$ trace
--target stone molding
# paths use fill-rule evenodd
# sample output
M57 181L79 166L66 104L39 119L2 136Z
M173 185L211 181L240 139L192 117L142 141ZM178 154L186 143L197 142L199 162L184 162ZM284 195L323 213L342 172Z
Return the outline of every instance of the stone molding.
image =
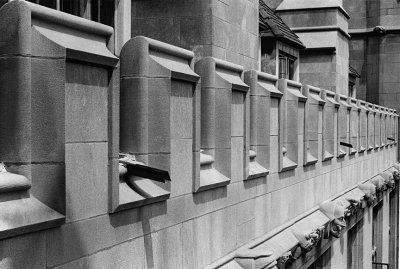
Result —
M24 1L11 1L0 8L0 45L1 65L6 64L9 73L5 72L4 65L0 74L0 92L3 110L13 113L12 117L6 113L2 113L0 120L3 132L0 138L1 150L1 160L6 164L9 171L2 173L4 186L1 196L0 211L0 238L4 238L55 227L64 224L67 213L65 177L73 165L67 161L66 144L71 138L68 119L68 108L71 104L67 99L70 80L71 61L88 70L94 66L112 71L119 60L107 48L107 41L113 33L113 28ZM44 78L42 75L52 73ZM14 123L10 124L10 118Z
M249 170L250 155L248 144L248 135L250 107L249 92L249 87L243 80L243 67L235 64L211 57L206 57L195 63L195 72L201 76L201 125L200 146L202 150L203 158L207 155L211 156L214 161L209 165L202 165L201 162L196 164L200 167L199 176L196 175L193 192L198 192L227 185L232 178L232 171L237 168L231 165L233 150L238 154L243 156L243 162L238 170L239 176L243 173L244 178L248 178ZM260 167L256 167L261 171L255 171L261 176L267 172ZM236 121L231 121L236 114Z
M130 39L121 50L121 64L120 131L120 151L137 156L135 161L155 172L160 171L171 174L172 181L180 168L172 162L171 155L179 154L173 150L183 138L191 139L190 152L190 158L193 163L202 159L197 140L199 129L195 116L199 111L198 92L197 83L200 78L193 70L193 63L194 53L147 37L140 36ZM115 212L151 203L164 201L170 197L170 182L156 182L154 178L135 175L135 168L132 168L130 176L128 163L128 174L122 178L114 174L110 179L112 188L111 194L109 198L110 212ZM173 106L182 106L185 99L173 98L178 94L184 94L191 102L186 111L187 115L183 115L179 110L175 110ZM193 128L187 126L188 122L183 121L187 116L193 121ZM197 173L198 167L194 165L193 175ZM124 155L118 162L123 163ZM177 121L172 121L171 117L176 117ZM207 161L208 165L212 160ZM119 170L115 169L115 174Z
M335 238L339 238L344 229L348 229L347 224L354 225L359 218L359 214L365 210L365 207L373 207L379 200L370 196L375 194L375 185L368 180L358 185L356 185L342 193L333 199L324 202L310 213L303 215L298 219L288 222L287 226L282 227L282 230L276 230L262 241L256 241L241 248L232 255L227 256L212 265L205 267L208 269L215 268L219 268L223 265L240 266L237 268L276 268L282 268L300 258L318 246L322 239L329 240L323 244L330 244ZM397 163L382 173L390 177L399 172L400 165ZM395 184L400 184L397 179Z

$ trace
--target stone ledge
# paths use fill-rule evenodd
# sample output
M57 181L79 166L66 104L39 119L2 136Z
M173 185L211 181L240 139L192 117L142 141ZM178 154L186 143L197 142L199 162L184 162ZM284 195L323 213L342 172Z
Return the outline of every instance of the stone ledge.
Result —
M260 164L256 161L256 157L257 153L253 150L250 150L249 153L249 160L250 158L249 165L249 173L248 177L244 180L249 180L267 176L269 174L269 170L265 168Z
M214 159L211 155L203 154L205 153L200 153L200 176L199 183L197 187L194 191L195 193L215 188L225 186L229 184L231 180L227 177L222 174L213 167Z
M65 217L52 209L48 207L32 196L15 199L11 199L7 201L0 201L0 239L11 237L23 234L57 227L65 223Z
M331 229L331 225L332 219L338 218L340 214L344 215L344 206L340 205L344 201L349 206L355 206L359 212L363 212L365 206L374 207L382 198L382 196L373 199L372 203L365 204L363 200L368 198L370 194L375 194L360 188L360 184L371 184L375 193L375 186L370 183L368 179L358 184L354 185L325 202L326 213L322 211L321 206L316 206L303 213L291 220L260 237L255 239L234 251L204 267L204 269L227 268L270 268L269 265L277 265L272 262L276 259L281 258L286 262L286 258L293 259L293 254L295 254L297 246L301 247L299 239L291 232L294 227L299 227L304 230L303 224L310 229L320 227L320 224L324 224L326 228L322 234L322 237L328 235L331 242L338 239L333 235L326 234L327 229ZM347 225L341 229L342 233L348 230L356 224L361 219L363 215L353 211L351 214L343 217ZM237 260L241 258L252 259L251 255L244 256L243 253L247 253L246 250L263 250L264 254L268 254L268 259L261 260L257 263L258 256L254 256L252 261L245 262ZM396 164L388 170L397 170L400 166ZM257 265L260 267L246 267L249 265ZM320 242L317 241L313 247ZM357 205L354 203L357 199ZM279 243L275 244L276 240Z
M305 10L324 9L328 9L337 8L347 19L351 19L349 15L342 6L337 0L328 0L324 1L314 0L301 1L293 0L285 0L276 8L276 12L280 13L281 12L288 12L300 10Z

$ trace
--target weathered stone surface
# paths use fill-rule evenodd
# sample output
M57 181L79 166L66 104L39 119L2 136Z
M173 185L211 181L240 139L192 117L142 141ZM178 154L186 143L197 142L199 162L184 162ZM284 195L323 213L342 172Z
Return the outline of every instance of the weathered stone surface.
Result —
M34 58L31 60L32 74L32 135L32 160L36 162L56 162L64 160L65 152L65 99L65 60L51 60ZM51 77L47 75L51 73Z
M46 266L46 246L45 233L33 233L28 235L2 240L0 244L0 266L4 268L38 269L45 268Z
M0 67L1 71L0 82L0 137L1 145L0 150L2 161L7 162L30 162L32 150L32 138L31 108L29 104L31 103L31 75L30 70L31 66L31 62L30 58L22 57L13 57L9 58L0 58Z
M96 67L91 67L73 63L68 63L66 75L66 110L65 114L66 120L66 131L65 138L67 142L84 142L95 141L99 142L108 140L107 112L108 102L108 73L107 69Z
M108 163L107 153L108 153L107 143L72 143L66 145L66 162L65 167L67 180L66 185L67 209L67 222L85 219L107 213L108 211L107 197L108 193L107 171Z

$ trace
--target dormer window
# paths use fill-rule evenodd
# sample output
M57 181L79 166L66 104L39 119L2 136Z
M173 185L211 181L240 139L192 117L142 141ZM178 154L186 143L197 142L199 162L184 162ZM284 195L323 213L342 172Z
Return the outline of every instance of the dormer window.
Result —
M287 54L280 52L279 55L279 78L283 78L291 80L294 80L296 58Z
M299 50L306 48L299 38L273 10L265 4L264 0L259 0L259 26L260 48L259 55L260 61L259 66L261 71L271 74L276 75L281 78L297 81L299 80L299 70L298 66Z

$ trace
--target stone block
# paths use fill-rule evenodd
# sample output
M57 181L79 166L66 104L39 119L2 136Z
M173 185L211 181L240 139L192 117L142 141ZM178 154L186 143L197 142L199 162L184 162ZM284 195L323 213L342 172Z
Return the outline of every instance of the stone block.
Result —
M243 137L232 137L231 140L232 147L231 156L231 178L233 182L236 181L242 181L244 178L244 144Z
M149 134L148 129L148 106L149 102L147 89L148 87L148 80L145 78L121 78L121 96L120 111L123 111L120 116L120 147L122 152L143 153L148 153L148 138Z
M193 138L193 121L195 120L194 116L193 99L194 99L193 92L193 84L189 83L181 82L177 82L173 80L172 82L171 99L171 139L186 139Z
M83 221L65 225L58 229L50 230L46 236L46 241L47 247L46 252L47 262L47 266L52 267L66 263L84 256L87 256L99 250L103 247L99 243L99 238L98 233L102 230L98 228L98 219L94 218Z
M213 44L219 47L224 48L228 48L228 44L230 29L230 25L229 23L218 18L214 17L213 19L212 32L212 38Z
M276 98L272 98L271 100L270 107L270 135L273 136L278 135L279 133L279 127L282 122L280 122L279 104L280 100Z
M231 113L232 113L231 102L231 94L230 90L221 89L217 89L215 101L215 135L215 147L220 148L230 148L230 142L228 138L232 135L231 127L231 123L230 119L232 118ZM204 115L202 112L202 116Z
M66 133L65 138L67 142L107 141L108 137L108 117L108 70L103 68L87 66L75 63L68 63L66 74L66 123Z
M251 145L255 144L254 141L258 145L269 145L270 113L268 108L269 106L269 101L267 97L257 96L251 96L252 103L251 101L250 109L256 103L256 111L252 110L251 113L252 118L251 123L251 130L250 135L253 137L249 140Z
M254 238L254 231L255 221L256 220L252 219L237 225L237 246L240 246L248 242L252 239Z
M32 40L32 55L36 57L54 58L58 58L58 59L67 57L66 56L66 52L65 48L52 41L51 41L37 30L35 26L31 28Z
M245 96L242 92L234 91L232 93L232 98L231 119L231 135L234 137L243 137L244 135L244 123L245 125L244 118L245 107L244 100Z
M193 156L192 147L193 141L190 139L181 139L177 140L171 140L171 171L170 175L172 180L171 189L171 197L187 194L192 192L193 165L197 165L193 161Z
M178 46L180 45L180 21L171 17L167 17L166 18L164 14L160 17L156 18L145 17L147 18L138 18L132 17L131 30L131 36L146 36L170 44ZM132 5L132 10L134 10L134 5ZM164 29L161 32L160 29Z
M32 233L27 235L15 237L1 241L0 246L0 267L5 268L32 269L37 269L46 268L46 238L45 233L41 232L39 233Z
M274 156L271 158L270 159L270 165L269 170L270 168L271 173L277 172L279 167L280 158L279 140L278 136L271 136L270 139L270 156Z
M66 205L65 196L66 198L65 173L65 168L64 163L50 163L48 164L44 163L42 164L31 164L32 181L32 185L31 192L35 197L46 205L60 213L65 215Z
M256 162L258 163L263 167L269 170L270 164L270 146L263 146L262 145L255 147L251 147L256 153L257 154L256 158Z
M149 79L148 84L148 120L148 150L153 153L160 152L170 152L170 135L171 129L170 120L171 106L170 108L171 88L171 83L170 79L161 78L159 79L155 78L153 79Z
M232 159L231 153L231 149L229 148L227 149L223 148L221 149L216 149L215 152L215 161L214 165L216 169L224 175L229 178L231 178L231 164L232 166L231 157Z
M198 266L197 255L198 255L197 244L193 244L195 238L194 224L195 220L190 220L188 221L183 223L182 226L181 234L182 252L182 264L183 268L197 268Z
M64 161L65 151L65 64L64 60L59 60L32 58L31 62L32 72L32 102L31 106L32 112L31 118L32 122L32 161L37 162L55 162Z
M32 145L31 134L32 127L31 118L31 75L30 71L31 67L31 58L23 57L0 58L0 70L2 70L0 76L0 146L1 160L5 162L30 162L31 158L31 149Z
M31 54L31 45L32 47L30 31L31 25L31 21L29 7L24 3L13 3L12 5L8 5L2 9L2 19L0 25L2 26L0 30L4 33L1 37L0 42L0 54L5 55L9 54L12 55L27 55Z
M172 154L168 153L156 153L152 154L148 154L147 157L148 161L145 163L149 166L168 171L170 172L171 162L170 155ZM165 183L167 184L162 183L158 184L158 182L153 182L161 186L168 185L171 183L169 182Z
M181 241L181 225L178 225L171 227L152 234L145 237L145 246L146 252L152 249L152 256L153 264L146 264L150 268L152 267L157 268L182 268L182 246L179 242Z
M126 242L108 249L103 250L96 253L87 257L84 257L74 261L65 264L60 266L54 267L56 269L86 269L105 268L123 268L142 269L146 268L146 252L144 246L144 237L143 237L127 242ZM152 257L152 253L149 253L148 257ZM141 259L137 259L137 257L144 257Z
M120 138L120 78L120 67L118 66L112 73L111 82L109 87L108 96L109 103L108 104L108 111L109 115L108 126L108 140L110 144L109 149L109 156L116 158L119 156L120 148L119 142Z
M107 143L74 143L66 145L66 161L65 166L67 182L66 180L67 217L67 221L74 221L88 218L107 213L108 209L107 199L108 195L108 174L107 170L108 164L108 147Z
M190 49L199 44L208 45L212 45L212 33L210 30L212 27L212 16L203 16L197 17L182 17L179 19L180 33L180 46Z
M215 89L211 88L202 88L201 91L201 114L200 112L201 118L201 143L200 148L214 148L216 144L215 145L216 128L217 130L216 121L215 113L216 115L215 98ZM223 114L227 117L227 112ZM228 118L230 120L230 114Z

